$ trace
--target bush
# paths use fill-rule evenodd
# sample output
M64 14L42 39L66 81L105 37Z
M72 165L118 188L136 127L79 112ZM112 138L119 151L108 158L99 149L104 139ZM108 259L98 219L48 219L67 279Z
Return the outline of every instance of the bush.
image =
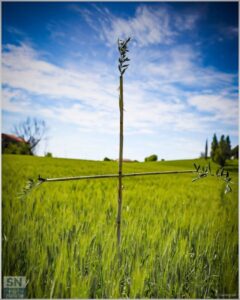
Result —
M238 147L239 149L238 144L236 147L231 150L231 156L235 158L236 159L238 159L239 155L239 151Z
M155 154L151 155L150 156L145 158L145 162L157 161L158 160L158 156Z
M112 160L107 157L106 157L102 160L105 161L110 161Z
M31 149L30 150L30 145L25 143L10 143L7 147L2 150L4 154L14 154L29 155L33 155Z
M45 152L45 157L51 157L52 159L53 156L51 152L47 152L46 154Z

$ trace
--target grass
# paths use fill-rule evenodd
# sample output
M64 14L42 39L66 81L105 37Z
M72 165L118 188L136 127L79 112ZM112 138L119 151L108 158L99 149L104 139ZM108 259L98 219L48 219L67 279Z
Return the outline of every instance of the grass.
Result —
M37 178L39 174L43 177L57 177L111 173L117 173L118 167L117 162L99 162L10 155L2 155L2 181L3 263L2 270L3 276L26 276L29 281L27 288L27 296L33 298L151 298L220 298L238 298L238 170L237 161L229 163L227 167L233 176L233 193L224 194L224 183L217 178L211 177L192 183L193 174L171 175L124 178L122 217L121 266L117 258L116 234L117 195L118 185L117 179L107 179L65 182L45 183L23 199L17 196L24 186L28 177ZM150 163L123 163L123 172L142 172L162 170L179 170L193 168L193 162L205 164L204 160L185 160Z

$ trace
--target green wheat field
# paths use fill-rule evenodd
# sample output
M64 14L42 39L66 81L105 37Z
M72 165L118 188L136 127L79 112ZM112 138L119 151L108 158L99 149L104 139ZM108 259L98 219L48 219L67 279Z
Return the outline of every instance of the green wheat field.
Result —
M238 161L229 161L227 167L234 183L232 193L224 194L225 183L216 177L208 177L192 183L195 174L164 175L124 178L122 224L121 261L119 261L116 243L116 223L118 182L116 178L79 181L44 183L25 198L18 196L26 184L27 178L37 178L39 174L43 177L58 177L94 174L117 173L118 167L117 162L105 162L8 155L2 155L2 247L3 257L2 276L25 276L28 281L27 290L27 297L32 298L217 298L238 298ZM204 159L139 163L123 163L123 172L139 172L193 169L193 163L206 164ZM211 162L212 168L216 170L217 166Z

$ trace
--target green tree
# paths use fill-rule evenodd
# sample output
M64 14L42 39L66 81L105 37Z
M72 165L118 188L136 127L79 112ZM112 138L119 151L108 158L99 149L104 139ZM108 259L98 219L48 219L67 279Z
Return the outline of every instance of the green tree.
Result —
M218 147L218 142L216 134L214 133L213 139L211 145L211 154L210 154L213 161L215 161L214 159L215 153Z
M206 140L205 149L205 158L207 161L208 155L208 140Z
M226 147L227 155L227 159L230 159L231 157L231 143L230 138L228 135L226 138Z
M105 161L111 161L111 159L107 157L106 157L102 160Z
M145 158L145 162L153 161L157 161L158 160L158 156L155 154L151 155L150 156Z
M53 156L51 152L47 152L46 154L45 152L45 157L49 157L52 158Z
M214 162L218 163L222 168L225 164L226 158L223 153L221 149L219 148L217 148L214 154Z
M28 155L32 155L31 148L30 150L30 145L27 143L11 143L7 146L9 147L4 148L3 151L4 154L17 154Z
M228 147L227 142L224 136L225 135L222 135L219 142L218 146L214 153L214 158L213 160L221 166L223 167L225 164L226 160L228 157Z
M222 153L227 160L227 158L228 149L227 142L224 135L222 135L219 142L219 147L222 151Z
M222 166L224 166L227 159L230 159L232 154L231 149L231 145L230 138L228 135L225 139L225 137L223 134L221 137L219 141L220 142L218 142L216 134L214 134L213 139L211 146L211 157L213 161L221 165Z

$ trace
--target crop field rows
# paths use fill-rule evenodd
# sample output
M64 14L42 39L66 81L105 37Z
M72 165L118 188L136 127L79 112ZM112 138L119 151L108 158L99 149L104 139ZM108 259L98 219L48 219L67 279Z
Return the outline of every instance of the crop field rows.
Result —
M209 177L192 183L193 174L155 176L124 178L122 222L121 264L118 259L116 233L117 195L117 179L105 179L67 182L45 183L24 198L18 197L28 178L37 178L39 174L43 177L53 177L117 173L118 167L117 162L100 162L12 155L2 155L2 226L3 276L27 276L27 297L34 298L170 298L176 297L181 298L237 298L238 294L238 165L235 161L227 166L234 182L232 193L224 194L224 183L215 177ZM142 172L193 169L193 161L204 166L205 160L185 160L145 163L123 163L123 172ZM212 168L216 170L217 166L212 162Z

